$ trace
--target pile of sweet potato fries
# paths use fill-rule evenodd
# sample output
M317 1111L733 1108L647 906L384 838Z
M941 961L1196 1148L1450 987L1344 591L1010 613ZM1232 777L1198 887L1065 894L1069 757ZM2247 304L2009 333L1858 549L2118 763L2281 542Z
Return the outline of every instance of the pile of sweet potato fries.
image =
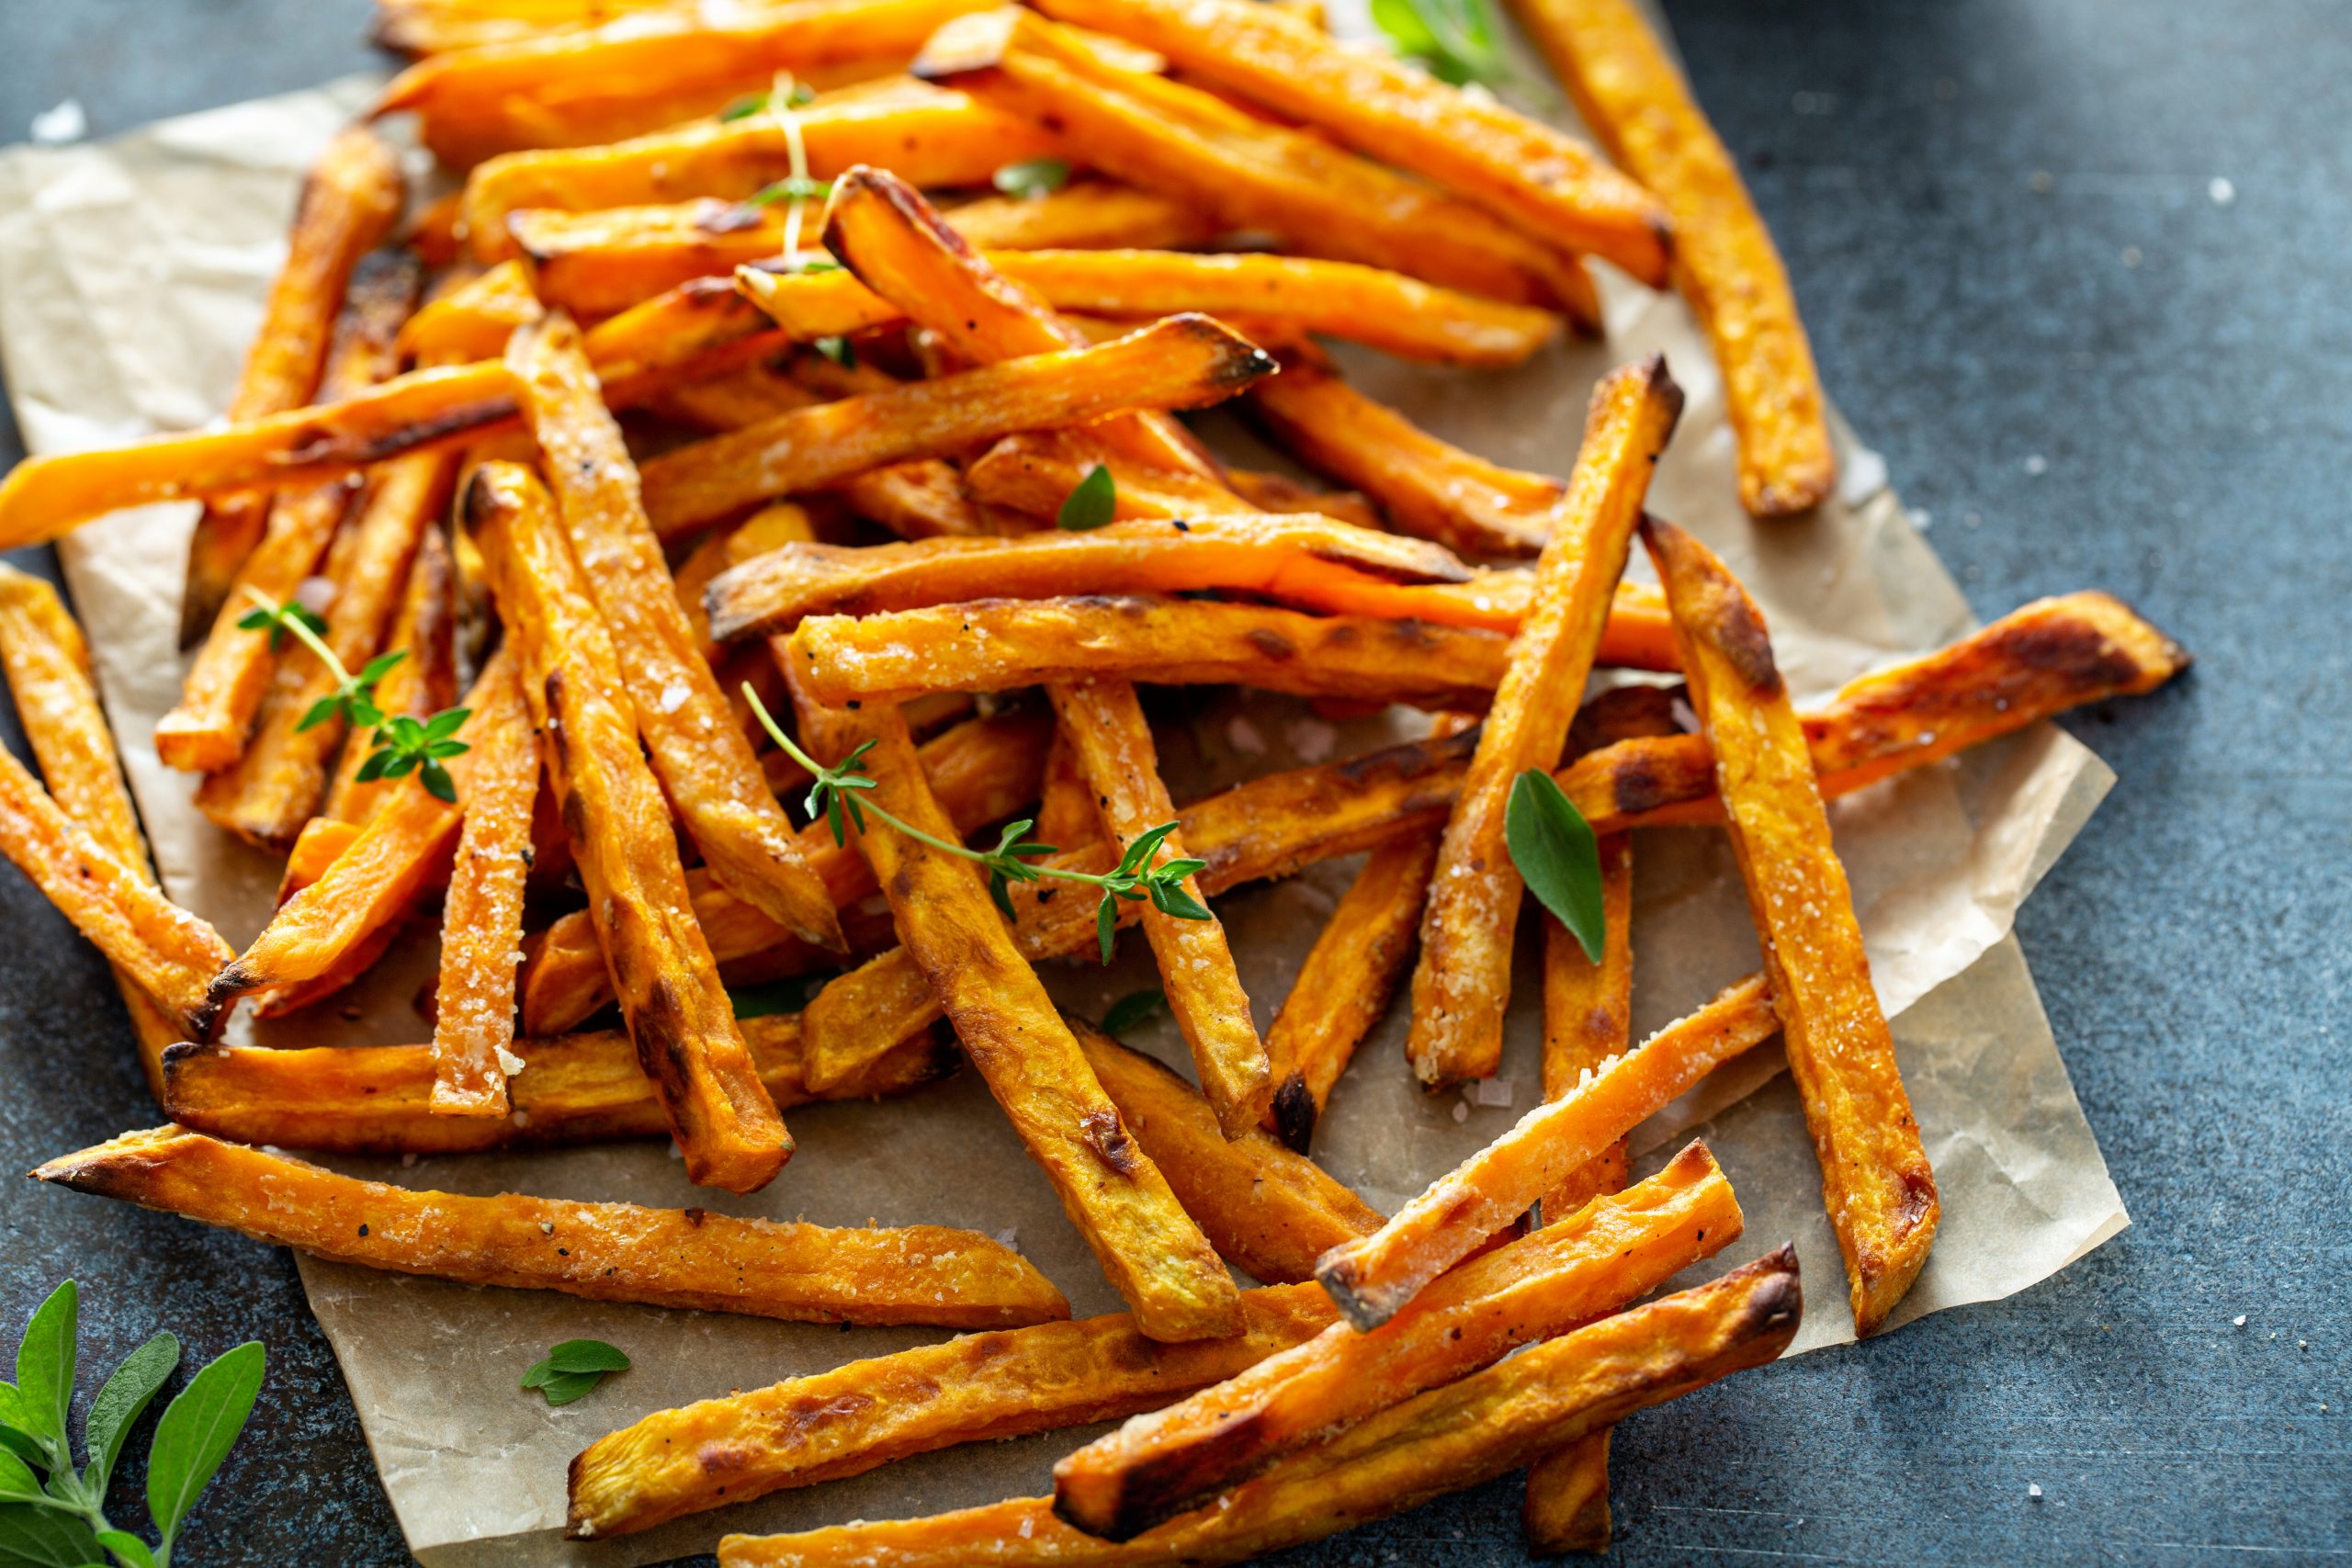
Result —
M221 829L287 856L277 913L242 953L156 884L76 626L44 582L0 568L0 653L41 778L0 752L0 846L113 963L166 1124L52 1161L35 1174L346 1262L468 1281L793 1319L987 1331L651 1416L588 1447L570 1471L571 1531L603 1538L975 1439L1125 1419L1056 1466L1051 1497L719 1546L723 1563L1223 1562L1326 1534L1522 1466L1530 1542L1546 1551L1606 1544L1611 1424L1783 1349L1801 1309L1786 1247L1682 1293L1635 1303L1742 1232L1733 1189L1702 1144L1633 1181L1626 1134L1721 1064L1781 1036L1804 1104L1861 1335L1883 1326L1928 1258L1940 1213L1823 803L2083 704L2157 687L2188 656L2129 608L2098 592L2045 600L1798 711L1757 603L1705 545L1644 506L1683 396L1657 357L1603 378L1565 474L1514 472L1445 443L1351 387L1317 336L1452 367L1508 367L1601 321L1589 262L1685 296L1715 344L1754 525L1802 529L1836 477L1820 389L1782 268L1725 152L1630 0L1516 0L1602 151L1385 53L1332 40L1306 0L379 0L379 38L416 58L313 169L225 427L24 463L0 483L0 545L42 541L119 507L200 501L183 604L187 686L153 740ZM1086 1320L1011 1247L955 1228L838 1230L662 1209L419 1191L341 1177L277 1150L436 1154L667 1134L696 1183L751 1193L793 1155L782 1111L816 1100L910 1095L966 1062L977 1070L1131 1311ZM1431 1089L1498 1073L1517 926L1531 888L1544 926L1544 1104L1392 1216L1376 1213L1309 1158L1317 1116L1410 966L1408 1066ZM1700 822L1729 831L1763 953L1760 971L1644 1042L1628 1037L1633 829ZM1209 682L1432 714L1426 738L1172 801L1136 687ZM272 1016L328 1003L439 910L429 1043L283 1050L212 1043L237 1006ZM1210 898L1359 853L1363 863L1263 1038ZM1109 946L1139 923L1199 1086L1055 1008L1035 966ZM1329 489L1221 463L1174 413L1229 400ZM738 1019L729 983L833 972L802 1012ZM408 118L453 179L438 200L411 191L384 119ZM1521 812L1566 824L1567 871L1526 865ZM1622 579L1637 537L1663 591Z

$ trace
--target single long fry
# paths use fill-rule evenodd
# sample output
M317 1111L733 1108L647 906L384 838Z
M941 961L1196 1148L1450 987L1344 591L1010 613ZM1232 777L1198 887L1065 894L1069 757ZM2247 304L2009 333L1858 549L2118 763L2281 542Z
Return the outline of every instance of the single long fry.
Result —
M859 1473L915 1454L1129 1416L1228 1378L1272 1354L1308 1339L1334 1321L1328 1300L1311 1287L1280 1286L1242 1292L1242 1326L1232 1336L1170 1345L1144 1336L1128 1313L958 1337L650 1416L592 1444L571 1462L567 1534L581 1540L635 1532L690 1513Z
M1629 1048L1633 966L1630 935L1632 896L1632 835L1619 832L1598 840L1604 930L1603 949L1598 964L1589 958L1568 930L1547 912L1544 917L1544 1026L1543 1093L1547 1101L1571 1093L1588 1071L1598 1071ZM1623 1187L1630 1152L1622 1137L1540 1201L1546 1221L1568 1216L1596 1195Z
M50 1162L32 1173L36 1179L170 1213L339 1262L479 1284L555 1291L585 1298L725 1312L791 1321L1001 1328L1068 1318L1067 1300L1019 1254L978 1234L940 1226L842 1229L618 1203L589 1203L505 1194L488 1198L410 1190L339 1175L291 1158L169 1126L133 1134Z
M1372 498L1395 527L1475 555L1529 555L1541 551L1564 488L1558 479L1503 468L1441 440L1351 387L1318 352L1295 343L1278 350L1282 372L1251 389L1245 407L1292 456L1312 468Z
M1274 9L1227 0L1044 0L1039 8L1057 19L1106 32L1161 53L1174 65L1310 125L1384 163L1420 175L1555 246L1602 257L1654 287L1667 281L1668 219L1655 198L1582 144L1487 97L1471 96L1380 51L1336 47L1319 28Z
M797 412L657 458L644 466L645 502L657 529L667 535L710 521L767 497L825 487L867 470L920 457L937 456L1013 431L1086 423L1125 410L1198 407L1227 398L1272 368L1271 358L1229 330L1202 316L1180 314L1102 347L1043 354Z
M1521 773L1556 766L1598 651L1615 587L1623 570L1652 471L1679 418L1683 400L1660 355L1606 376L1592 393L1581 448L1538 562L1532 608L1515 636L1468 774L1449 818L1422 922L1406 1055L1424 1088L1493 1076L1501 1063L1503 1017L1510 998L1512 947L1524 886L1505 836L1507 807Z
M1508 1133L1431 1185L1371 1237L1334 1248L1318 1265L1317 1277L1349 1321L1367 1332L1390 1320L1428 1285L1621 1136L1724 1063L1774 1034L1780 1026L1765 978L1758 975L1735 984L1702 1008L1584 1077L1571 1092L1533 1110Z
M509 360L526 388L525 414L538 443L573 554L596 569L582 574L615 648L629 705L662 787L718 882L808 942L836 949L843 945L833 907L800 853L790 823L765 787L748 739L734 721L676 596L620 433L602 401L575 329L558 316L517 331Z
M1289 1457L1202 1510L1127 1543L1104 1542L1058 1520L1049 1498L1022 1499L928 1518L844 1526L793 1536L722 1538L721 1568L956 1568L1056 1564L1062 1568L1130 1568L1130 1564L1227 1564L1404 1511L1448 1491L1481 1483L1600 1427L1780 1355L1793 1337L1803 1310L1793 1250L1784 1248L1708 1284L1611 1316L1390 1408L1327 1443Z
M510 1084L511 1111L497 1118L438 1114L430 1104L437 1075L431 1043L290 1049L184 1044L164 1055L164 1106L175 1122L237 1143L345 1154L435 1155L561 1145L669 1134L662 1106L625 1031L610 1030L513 1042L512 1052L526 1065ZM902 1093L952 1072L962 1058L942 1032L910 1040L877 1059L871 1071L821 1096L808 1090L803 1078L800 1020L789 1014L743 1020L741 1028L769 1095L781 1106Z
M1809 747L1776 667L1761 611L1719 559L1690 536L1667 523L1645 519L1643 536L1668 594L1695 712L1713 752L1727 829L1743 874L1791 1064L1823 1171L1825 1199L1848 1269L1857 1334L1865 1337L1880 1329L1925 1262L1941 1214L1935 1184L1897 1066L1891 1033L1877 998L1845 874L1836 855Z
M1332 570L1373 579L1371 585L1340 578L1340 592L1386 581L1469 581L1474 574L1449 552L1313 514L1230 513L1118 524L1088 532L1046 531L999 539L939 539L862 548L805 545L786 547L725 573L709 593L715 639L791 631L808 614L864 615L998 597L1050 597L1082 592L1178 592L1218 587L1329 608Z
M226 416L232 422L246 422L303 406L320 383L334 323L356 263L385 239L402 207L406 189L394 152L364 126L351 126L335 134L304 179L288 238L287 257L274 279ZM181 605L180 646L189 647L211 629L243 561L264 536L270 502L266 491L224 496L205 508L194 527Z
M17 717L53 802L131 874L151 884L156 880L98 694L86 641L55 590L42 580L0 565L0 663L15 703ZM131 1023L151 1091L160 1104L164 1097L163 1052L183 1035L182 1026L144 991L129 972L117 967L115 977Z
M757 1077L702 933L693 919L665 800L639 749L616 644L605 630L545 491L523 468L492 463L476 474L466 499L509 634L520 646L526 690L537 728L548 736L546 760L626 1021L647 1075L657 1087L692 1180L751 1191L772 1179L791 1154L792 1143Z
M1675 228L1674 276L1715 346L1724 379L1726 409L1738 441L1740 496L1748 512L1762 518L1804 513L1827 497L1836 483L1836 466L1817 371L1781 257L1740 177L1736 162L1716 135L1670 57L1636 6L1626 0L1516 0L1513 8L1567 88L1582 118L1616 163L1653 192Z
M537 736L519 728L484 736L469 770L463 824L445 902L432 1043L435 1063L432 1111L442 1115L503 1118L509 1111L508 1077L522 1063L514 1051L517 966L521 959L525 886L530 866L531 821L539 789L540 761Z
M857 838L890 905L899 931L980 1073L1147 1336L1182 1341L1233 1333L1240 1326L1238 1293L1199 1229L1180 1206L1155 1162L1139 1148L989 900L976 868L877 821ZM820 760L873 740L872 772L879 783L867 797L932 837L953 842L954 827L924 784L912 742L896 708L868 704L854 713L821 710L825 734L810 736Z
M1055 1466L1057 1515L1088 1533L1114 1540L1128 1540L1247 1479L1307 1440L1329 1437L1404 1399L1475 1372L1523 1344L1564 1334L1625 1306L1692 1262L1718 1252L1741 1234L1741 1213L1729 1184L1702 1144L1693 1142L1654 1177L1566 1220L1464 1264L1422 1294L1411 1310L1368 1335L1341 1323L1209 1390L1145 1416L1066 1457Z
M379 0L369 37L382 48L420 55L522 40L555 32L593 27L627 12L680 10L680 0Z

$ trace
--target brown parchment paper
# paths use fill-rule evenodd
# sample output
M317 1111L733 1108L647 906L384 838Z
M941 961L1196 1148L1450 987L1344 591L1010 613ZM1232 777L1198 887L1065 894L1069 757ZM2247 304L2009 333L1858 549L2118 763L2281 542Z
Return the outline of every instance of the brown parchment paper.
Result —
M301 1269L411 1546L429 1564L631 1564L708 1548L719 1533L912 1514L1040 1490L1074 1434L959 1449L605 1544L560 1542L566 1462L593 1438L650 1411L925 1341L924 1331L829 1329L452 1285L307 1261ZM1945 1204L1938 1248L1898 1319L2022 1291L2127 1224L2009 930L2015 910L2113 782L2088 750L2047 725L1836 805L1835 824ZM227 398L275 266L300 170L374 86L358 80L164 123L111 143L0 154L0 359L29 447L67 450L211 421ZM1809 523L1756 527L1737 510L1718 378L1703 341L1679 300L1607 286L1608 342L1564 345L1515 372L1470 378L1347 355L1365 387L1439 432L1500 460L1557 473L1571 462L1589 386L1606 367L1660 349L1690 398L1651 502L1720 549L1767 606L1781 662L1802 700L1894 656L1943 643L1971 625L1966 604L1884 482L1883 466L1839 424L1844 493ZM349 1167L411 1186L686 1204L836 1224L953 1222L1012 1239L1089 1314L1118 1304L973 1074L904 1101L796 1111L797 1156L769 1190L746 1201L693 1188L661 1145ZM266 919L277 865L231 842L193 812L191 781L157 764L149 738L180 682L171 637L191 507L120 513L79 530L60 549L165 886L242 945ZM1653 1162L1690 1134L1705 1135L1739 1189L1748 1230L1721 1267L1793 1237L1815 1291L1799 1350L1850 1339L1839 1265L1798 1109L1770 1044L1642 1129L1636 1142ZM1473 1094L1425 1098L1400 1064L1401 1012L1370 1038L1318 1133L1317 1157L1376 1204L1391 1208L1510 1125L1539 1092L1534 973L1522 963L1502 1077ZM1758 962L1733 864L1719 833L1677 829L1638 840L1636 1032L1654 1030ZM1422 722L1407 715L1335 727L1283 700L1196 694L1160 703L1163 752L1179 798L1240 776L1375 745ZM1355 865L1351 861L1219 900L1263 1025ZM271 1027L274 1040L346 1043L424 1037L409 1000L431 957L421 942L347 1001ZM584 1335L625 1348L637 1364L580 1404L551 1410L514 1381L550 1342ZM1152 981L1148 953L1130 940L1114 966L1055 965L1046 978L1065 1003L1089 1012ZM1176 1062L1183 1047L1163 1019L1136 1042ZM1239 453L1252 445L1231 421L1211 421L1212 436Z

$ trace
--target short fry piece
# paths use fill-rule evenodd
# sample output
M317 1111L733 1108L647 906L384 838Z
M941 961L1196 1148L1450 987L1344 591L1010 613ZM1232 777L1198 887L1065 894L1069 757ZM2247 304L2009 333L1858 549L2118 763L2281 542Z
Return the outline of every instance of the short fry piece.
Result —
M524 1064L514 1053L516 968L521 957L524 893L529 869L532 820L541 776L537 736L519 727L485 736L469 769L463 823L445 905L432 1040L435 1076L431 1109L444 1115L502 1117L508 1112L508 1077Z
M1786 1247L1711 1283L1611 1316L1392 1407L1323 1445L1292 1455L1204 1509L1127 1543L1105 1542L1059 1521L1046 1498L1017 1500L928 1518L845 1526L793 1536L722 1538L721 1568L965 1568L978 1562L1000 1568L1132 1568L1132 1564L1227 1564L1405 1511L1445 1492L1478 1483L1634 1412L1778 1357L1792 1338L1803 1310L1793 1251Z
M1823 1171L1826 1202L1847 1264L1858 1336L1880 1329L1925 1262L1940 1217L1938 1195L1871 978L1846 876L1836 854L1807 744L1774 661L1760 610L1717 557L1684 531L1655 519L1644 521L1644 537L1669 598L1694 708L1712 749L1730 839L1746 883L1776 1010L1784 1026L1789 1059Z
M589 1446L571 1465L568 1534L580 1540L635 1532L689 1513L859 1473L916 1453L1125 1416L1230 1377L1272 1353L1308 1339L1334 1321L1328 1300L1308 1286L1243 1292L1241 1326L1232 1336L1170 1345L1144 1336L1127 1313L960 1337L652 1415Z
M1654 193L1675 227L1674 276L1715 345L1724 380L1727 411L1738 440L1741 499L1751 514L1770 517L1804 513L1829 496L1837 472L1817 372L1781 257L1740 177L1736 161L1709 124L1668 52L1632 0L1516 0L1512 6L1613 160Z
M1516 633L1463 789L1450 815L1420 930L1420 954L1414 976L1407 1057L1425 1088L1492 1076L1499 1066L1513 942L1525 886L1505 839L1508 801L1522 772L1556 767L1591 670L1655 466L1679 419L1683 399L1659 355L1605 376L1592 394L1580 451L1539 560L1531 609Z
M125 1135L40 1167L35 1179L180 1215L335 1261L469 1283L556 1291L585 1298L725 1312L791 1321L1000 1328L1068 1318L1067 1300L1018 1254L982 1235L942 1226L842 1229L616 1203L585 1203L507 1194L489 1198L415 1190L342 1176L291 1158L171 1126Z
M1598 1071L1629 1048L1633 966L1630 935L1632 895L1632 835L1612 832L1598 841L1605 935L1600 961L1590 961L1569 931L1547 912L1544 916L1544 1026L1543 1093L1549 1101L1572 1092L1587 1072ZM1630 1151L1622 1138L1542 1200L1543 1215L1548 1222L1570 1215L1598 1194L1623 1187Z
M1057 1463L1055 1511L1065 1521L1109 1540L1128 1540L1252 1476L1287 1451L1345 1428L1406 1398L1475 1372L1519 1346L1560 1335L1622 1308L1692 1262L1721 1250L1740 1235L1742 1216L1729 1184L1702 1144L1693 1142L1656 1176L1563 1222L1468 1262L1424 1292L1409 1311L1368 1335L1341 1323L1202 1393L1144 1416Z
M691 911L665 800L639 749L617 651L596 612L546 492L525 468L492 463L477 472L466 499L506 626L515 641L533 719L548 739L546 761L623 1011L645 1072L657 1087L692 1180L743 1192L763 1186L790 1156L792 1143L755 1073L710 953Z
M1761 976L1739 982L1702 1007L1584 1079L1574 1091L1531 1111L1511 1131L1438 1180L1370 1237L1335 1248L1318 1264L1317 1276L1349 1321L1367 1333L1390 1320L1426 1287L1612 1142L1730 1058L1770 1037L1780 1026Z

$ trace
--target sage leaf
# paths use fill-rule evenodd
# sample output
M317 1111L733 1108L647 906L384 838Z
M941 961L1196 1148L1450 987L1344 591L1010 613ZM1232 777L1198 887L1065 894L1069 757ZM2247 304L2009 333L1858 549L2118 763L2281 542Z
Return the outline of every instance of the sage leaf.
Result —
M1591 827L1546 771L1530 768L1515 779L1506 807L1506 841L1514 864L1529 890L1572 933L1590 962L1600 963L1605 937L1602 887L1596 839Z
M1129 993L1114 1001L1102 1014L1100 1026L1102 1032L1115 1038L1121 1038L1166 1005L1164 990L1154 988Z
M66 1445L67 1419L74 1385L78 1324L78 1289L70 1278L56 1288L35 1312L28 1324L16 1358L17 1424L32 1435L46 1441L61 1459L70 1458Z
M87 1468L83 1481L93 1497L102 1498L129 1430L178 1364L182 1348L175 1334L159 1333L132 1351L98 1391L85 1419L84 1440Z
M166 1557L178 1528L229 1452L251 1413L266 1374L266 1350L258 1341L249 1341L230 1349L198 1371L164 1411L155 1429L149 1458L147 1491L150 1512L161 1534Z
M1056 522L1060 528L1070 531L1093 531L1113 522L1116 504L1115 480L1105 464L1097 462L1069 493L1058 510Z

